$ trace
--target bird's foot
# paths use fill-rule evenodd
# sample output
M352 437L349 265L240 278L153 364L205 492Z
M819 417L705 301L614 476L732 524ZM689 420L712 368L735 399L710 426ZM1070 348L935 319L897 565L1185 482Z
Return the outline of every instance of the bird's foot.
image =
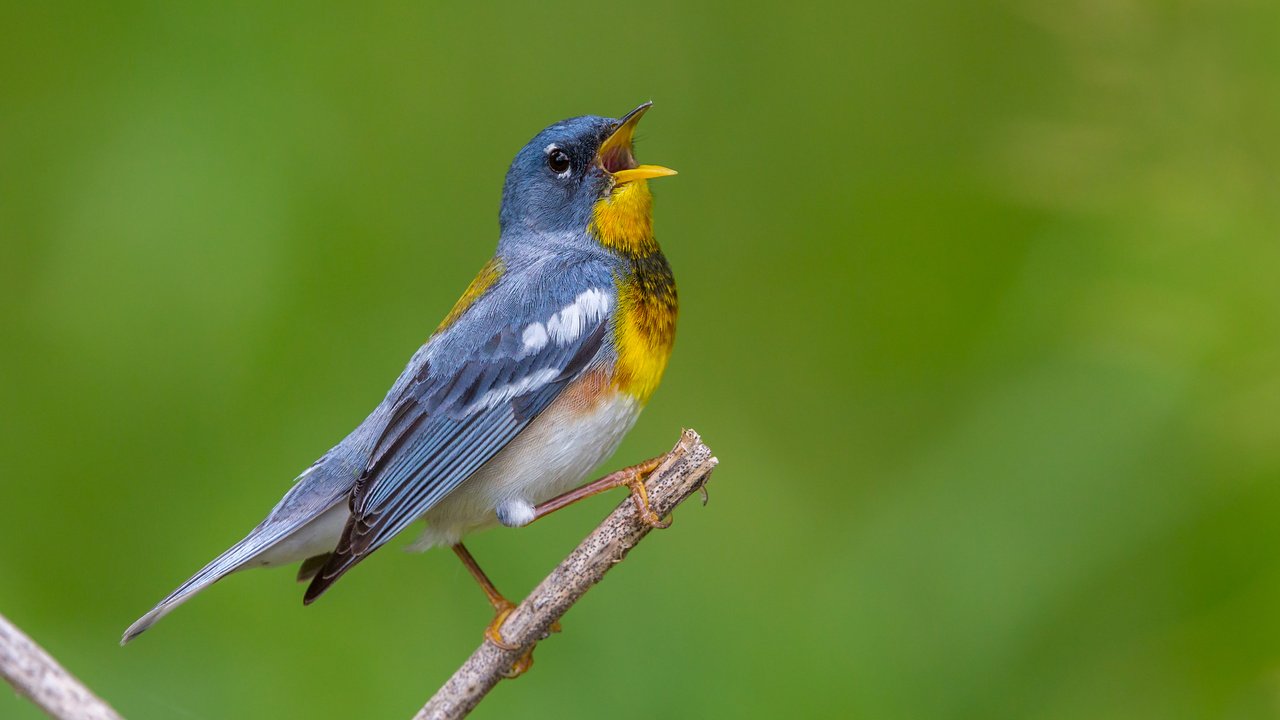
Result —
M515 607L511 602L504 600L500 603L495 605L496 614L494 619L486 629L484 634L486 639L500 649L511 651L518 650L519 646L506 641L501 634L500 628ZM533 664L533 646L528 651L519 657L509 670L504 673L504 677L511 679L518 677L530 669ZM561 627L558 621L550 627L549 632L560 632Z
M628 473L628 478L622 483L630 488L632 498L642 521L652 528L659 529L667 529L673 524L670 516L665 520L657 515L650 506L646 487L644 481L651 472L656 468L656 463L651 467L636 466L634 472Z
M507 642L501 635L500 628L510 614L515 609L515 605L504 599L501 603L495 604L496 613L493 620L486 629L484 635L486 639L500 649L511 651L519 649L519 646ZM504 677L511 679L518 677L526 672L533 666L533 648L531 648L518 659L509 670L503 673Z
M513 645L505 641L500 632L500 628L515 607L511 602L504 599L499 603L495 603L495 617L485 630L484 636L496 646L504 650L518 650L518 645Z
M553 498L536 506L533 513L533 520L539 519L576 502L614 488L625 486L631 490L631 495L641 520L653 528L668 528L671 523L670 519L663 519L654 512L650 506L646 487L644 483L645 479L657 469L668 456L662 455L613 472L592 482Z

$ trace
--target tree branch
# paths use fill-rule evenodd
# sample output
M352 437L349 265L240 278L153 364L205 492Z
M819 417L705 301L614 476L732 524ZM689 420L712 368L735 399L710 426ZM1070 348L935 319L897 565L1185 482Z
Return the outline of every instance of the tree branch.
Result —
M552 571L506 619L500 628L500 636L514 649L503 649L486 639L415 716L414 720L449 720L466 716L504 676L522 656L549 633L552 626L652 529L640 519L633 501L628 497ZM718 461L693 430L685 430L676 446L646 482L650 506L660 516L664 516L705 484Z
M122 720L118 714L63 668L45 651L4 617L0 615L0 675L20 694L29 699L55 720Z
M505 649L485 640L415 716L415 720L447 720L466 716L506 674L520 658L549 633L552 626L653 528L641 520L629 496L549 575L530 594L504 621L499 632L511 649ZM0 676L55 720L121 720L121 716L63 668L51 656L6 619L0 615ZM663 517L705 484L718 461L694 430L685 430L675 447L646 481L650 508Z

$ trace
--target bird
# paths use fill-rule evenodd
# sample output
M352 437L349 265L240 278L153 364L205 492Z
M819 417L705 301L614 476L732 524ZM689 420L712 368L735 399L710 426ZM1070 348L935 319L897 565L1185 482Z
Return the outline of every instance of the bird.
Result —
M652 458L582 486L590 471L612 455L662 380L674 341L679 304L673 273L653 234L651 179L677 174L666 166L637 164L634 153L635 129L653 102L645 102L618 119L588 115L562 120L543 129L516 154L503 184L497 249L365 420L299 475L275 507L252 531L194 574L126 630L120 644L128 643L178 606L217 581L240 570L300 563L297 580L309 583L302 601L311 604L352 568L414 523L425 520L425 528L409 550L451 546L481 587L496 613L484 637L506 648L497 627L514 606L500 594L462 543L463 536L493 526L521 527L581 499L612 488L628 487L643 522L659 528L668 524L649 508L643 480L662 458Z

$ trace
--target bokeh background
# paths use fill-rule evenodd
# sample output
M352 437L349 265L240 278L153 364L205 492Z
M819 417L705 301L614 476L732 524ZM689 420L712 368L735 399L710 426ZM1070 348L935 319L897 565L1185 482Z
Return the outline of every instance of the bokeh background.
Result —
M381 552L306 610L289 569L230 577L123 650L116 643L124 626L258 521L299 472L366 414L493 249L501 178L513 153L542 126L571 114L618 114L652 98L639 155L682 172L655 185L658 234L678 275L683 303L677 347L665 383L614 464L669 448L683 425L698 428L721 459L707 508L691 504L566 616L564 632L541 645L533 673L496 689L477 717L1254 718L1280 715L1280 5L1273 2L1107 0L706 5L658 2L488 6L458 3L17 3L0 6L0 608L130 718L408 717L478 643L490 610L452 554ZM520 598L615 503L618 493L532 527L477 535L471 548L506 592ZM0 717L36 718L35 709L0 692Z

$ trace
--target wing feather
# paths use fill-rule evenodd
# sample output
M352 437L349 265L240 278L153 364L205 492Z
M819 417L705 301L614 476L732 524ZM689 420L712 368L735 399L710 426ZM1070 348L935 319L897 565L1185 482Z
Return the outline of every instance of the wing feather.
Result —
M480 347L475 356L448 373L431 366L407 387L350 498L351 517L334 552L313 579L303 602L311 602L351 568L428 511L502 449L587 368L603 347L608 321L607 313L599 313L583 325L583 331L564 342L550 342L530 353L519 341L521 326L508 327Z

